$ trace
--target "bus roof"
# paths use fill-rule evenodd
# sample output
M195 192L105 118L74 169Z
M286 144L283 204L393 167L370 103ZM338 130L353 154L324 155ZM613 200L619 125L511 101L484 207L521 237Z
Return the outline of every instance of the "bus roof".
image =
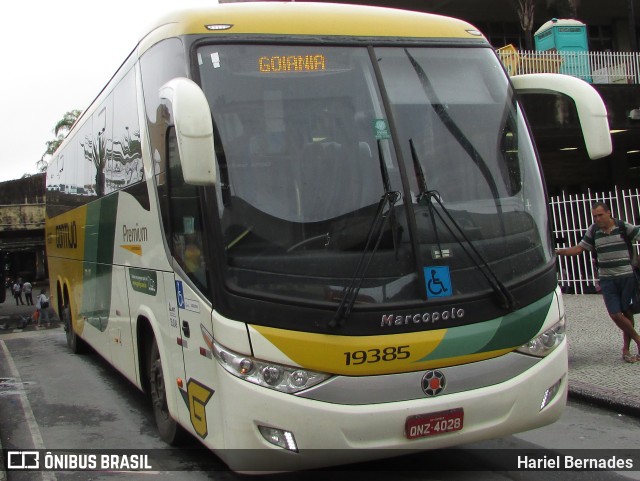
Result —
M456 39L485 39L472 25L463 21L438 15L389 8L341 4L288 2L247 2L217 5L204 9L187 10L170 14L160 20L141 43L139 54L149 46L166 37L192 34L231 35L237 34L252 35L304 35L380 37L431 38ZM216 30L214 26L231 26L226 29Z

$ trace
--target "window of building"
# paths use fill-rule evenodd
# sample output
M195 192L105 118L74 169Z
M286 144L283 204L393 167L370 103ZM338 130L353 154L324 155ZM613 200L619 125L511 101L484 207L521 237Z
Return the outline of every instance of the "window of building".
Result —
M592 51L611 51L615 50L611 26L607 25L588 25L589 49Z

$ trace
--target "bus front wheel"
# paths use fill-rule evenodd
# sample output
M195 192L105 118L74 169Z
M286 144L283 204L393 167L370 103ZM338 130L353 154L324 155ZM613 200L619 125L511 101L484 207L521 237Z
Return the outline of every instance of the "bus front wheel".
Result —
M156 339L154 337L149 352L148 365L148 371L149 389L155 420L161 439L171 445L180 445L184 440L184 433L180 427L172 417L168 410L165 379Z

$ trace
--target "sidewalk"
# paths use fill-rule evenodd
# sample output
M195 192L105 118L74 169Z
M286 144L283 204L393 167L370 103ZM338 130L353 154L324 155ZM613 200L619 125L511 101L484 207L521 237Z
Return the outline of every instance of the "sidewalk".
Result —
M640 363L629 364L622 361L622 333L608 316L602 297L597 294L590 295L563 295L567 318L567 335L569 346L569 389L570 397L582 399L624 413L640 416ZM636 330L640 330L640 315L636 315ZM635 343L632 341L631 352L636 353Z
M563 295L567 317L567 335L569 347L569 389L571 397L594 403L617 411L640 416L640 363L628 364L621 360L622 334L608 316L601 295ZM0 334L14 332L21 318L29 318L36 308L31 306L16 306L13 297L9 297L0 307ZM50 310L51 328L58 328L61 324L54 311ZM36 330L35 325L31 322L23 330ZM640 330L640 315L635 326ZM632 352L636 351L632 342Z

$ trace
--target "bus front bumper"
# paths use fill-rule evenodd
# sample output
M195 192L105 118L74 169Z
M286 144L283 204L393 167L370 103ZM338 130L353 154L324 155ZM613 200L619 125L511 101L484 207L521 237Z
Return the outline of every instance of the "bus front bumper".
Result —
M360 405L333 404L280 393L262 388L228 375L220 377L221 385L216 393L223 407L223 436L225 449L215 451L232 470L242 472L300 470L391 457L421 450L436 449L505 436L550 424L559 418L566 404L567 390L567 345L565 340L557 349L522 374L501 383L465 392L397 402ZM463 412L460 429L449 432L433 432L429 435L408 439L417 432L407 433L407 420L412 417L452 411ZM271 444L263 432L286 435L288 449ZM555 384L556 392L541 410L541 405L546 392Z

